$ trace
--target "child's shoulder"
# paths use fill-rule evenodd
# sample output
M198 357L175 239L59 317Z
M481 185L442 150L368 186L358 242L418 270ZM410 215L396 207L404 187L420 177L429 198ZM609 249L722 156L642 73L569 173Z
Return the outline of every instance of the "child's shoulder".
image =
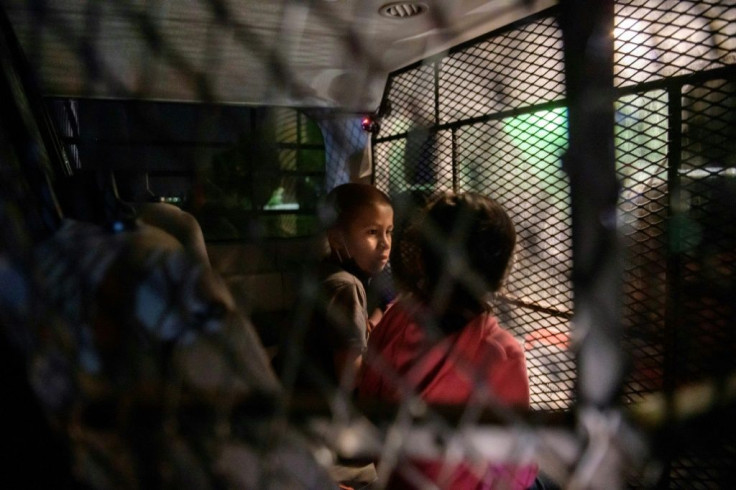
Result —
M502 327L495 316L491 314L484 314L477 318L482 324L483 331L487 342L491 343L506 354L505 356L511 358L523 355L523 350L519 340L515 338L511 332Z
M358 281L358 278L353 274L342 267L340 265L330 261L331 262L325 262L321 264L319 274L322 280L322 281L349 282Z
M331 291L346 288L364 291L365 287L358 277L353 274L339 265L331 262L326 262L321 265L319 275L322 286L322 288ZM362 295L366 294L363 292Z

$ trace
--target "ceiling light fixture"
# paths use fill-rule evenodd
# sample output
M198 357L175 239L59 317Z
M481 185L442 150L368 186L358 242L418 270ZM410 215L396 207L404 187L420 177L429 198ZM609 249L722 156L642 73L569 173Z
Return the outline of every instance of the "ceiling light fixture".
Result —
M383 16L396 19L402 19L415 17L424 13L428 10L428 6L424 3L418 2L405 1L401 2L394 2L383 5L379 9L379 13Z

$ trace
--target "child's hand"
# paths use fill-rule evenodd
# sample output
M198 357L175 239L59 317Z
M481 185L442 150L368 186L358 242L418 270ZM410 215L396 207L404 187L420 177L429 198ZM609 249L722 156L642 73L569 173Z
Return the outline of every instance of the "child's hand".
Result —
M370 315L368 319L366 332L368 337L372 331L375 327L380 321L383 315L383 310L380 308L376 308Z

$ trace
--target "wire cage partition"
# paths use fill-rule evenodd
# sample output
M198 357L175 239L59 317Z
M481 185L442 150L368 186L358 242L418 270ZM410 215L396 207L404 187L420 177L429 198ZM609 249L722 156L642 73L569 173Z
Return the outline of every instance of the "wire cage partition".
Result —
M113 8L92 2L84 12L90 38L74 36L75 13L31 2L0 2L3 11L0 219L0 268L3 309L0 319L19 366L50 423L49 431L69 443L58 455L61 467L94 488L129 488L188 485L192 488L329 488L324 472L335 452L347 458L379 458L382 463L372 489L382 488L393 470L415 476L406 456L532 461L561 488L732 488L736 483L733 410L736 379L736 7L731 0L568 0L390 73L369 134L352 108L311 105L310 91L293 71L292 48L309 62L321 53L301 53L296 37L312 35L299 21L308 2L283 2L278 30L288 47L239 22L230 2L203 0L189 4L213 18L213 30L200 33L209 64L194 67L151 13L134 2L119 2L121 29L167 62L164 73L119 74L93 48L97 9ZM340 391L326 401L302 400L273 373L269 357L285 333L298 332L316 302L316 283L305 250L317 228L320 199L339 182L368 179L392 198L399 218L404 203L448 190L489 194L509 212L518 234L512 273L492 302L493 314L524 348L531 391L531 412L520 413L493 406L434 407L409 394L397 404L363 403ZM210 247L214 272L243 269L224 278L229 289L184 259L152 254L125 291L157 291L158 323L136 309L116 312L136 319L124 352L109 348L116 369L107 373L103 354L91 348L104 267L125 278L126 263L115 262L127 249L118 232L68 228L62 215L107 226L124 222L119 201L99 176L116 175L121 189L129 162L146 169L144 190L192 207ZM14 35L11 16L31 62L44 59L42 36L58 38L59 58L83 67L85 91L104 86L118 95L111 100L41 93ZM212 49L221 34L262 68L252 83L264 95L261 107L242 106L217 97L222 84L247 78ZM371 67L378 62L350 29L330 38ZM136 97L163 79L174 86L172 100L141 101ZM203 395L181 389L188 377L207 386ZM393 255L390 269L398 276L412 272ZM369 92L367 81L359 80L345 94ZM336 18L322 5L317 17L328 26ZM431 22L449 31L440 7ZM251 13L257 19L276 6L264 4ZM36 468L38 460L19 463L18 468ZM355 18L369 2L355 2Z
M598 67L576 65L579 25L563 23L558 10L541 14L396 73L390 76L383 105L390 109L382 120L382 131L373 141L376 185L390 193L443 190L487 192L508 207L521 233L514 272L495 307L500 317L526 347L534 409L565 412L579 410L592 400L614 401L635 410L659 397L672 401L693 382L725 387L706 410L714 413L730 395L723 382L733 374L733 310L727 297L733 292L732 213L724 207L734 200L731 164L734 96L733 33L725 25L734 14L733 6L720 2L618 2L614 2L612 74ZM725 488L734 477L727 462L733 453L733 437L721 435L710 449L667 448L661 484L668 488ZM605 112L594 107L611 94L610 141ZM621 263L621 303L610 297L618 287L614 263ZM663 405L673 411L660 413L659 423L676 416L675 405ZM587 267L594 267L599 280L610 281L599 290ZM618 238L604 230L614 227L620 232L620 250L615 250ZM687 446L696 441L685 438L667 441ZM570 81L576 70L586 70L582 79ZM705 276L713 278L719 286L704 286ZM615 210L601 203L614 197ZM653 485L636 479L629 485Z

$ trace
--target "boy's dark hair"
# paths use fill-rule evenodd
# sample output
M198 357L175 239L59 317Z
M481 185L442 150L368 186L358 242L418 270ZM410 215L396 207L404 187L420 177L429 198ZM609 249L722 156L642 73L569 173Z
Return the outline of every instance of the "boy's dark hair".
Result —
M334 188L326 195L320 214L323 229L342 228L352 221L361 208L373 204L384 204L392 207L391 199L384 193L372 185L360 183L345 183Z
M443 322L443 330L461 327L469 314L475 314L488 309L486 301L488 292L495 292L500 289L509 269L516 242L515 226L501 205L489 197L473 192L460 193L445 193L434 199L429 205L416 234L416 239L424 280L419 287L420 294L438 306L440 315L455 316L449 323Z

